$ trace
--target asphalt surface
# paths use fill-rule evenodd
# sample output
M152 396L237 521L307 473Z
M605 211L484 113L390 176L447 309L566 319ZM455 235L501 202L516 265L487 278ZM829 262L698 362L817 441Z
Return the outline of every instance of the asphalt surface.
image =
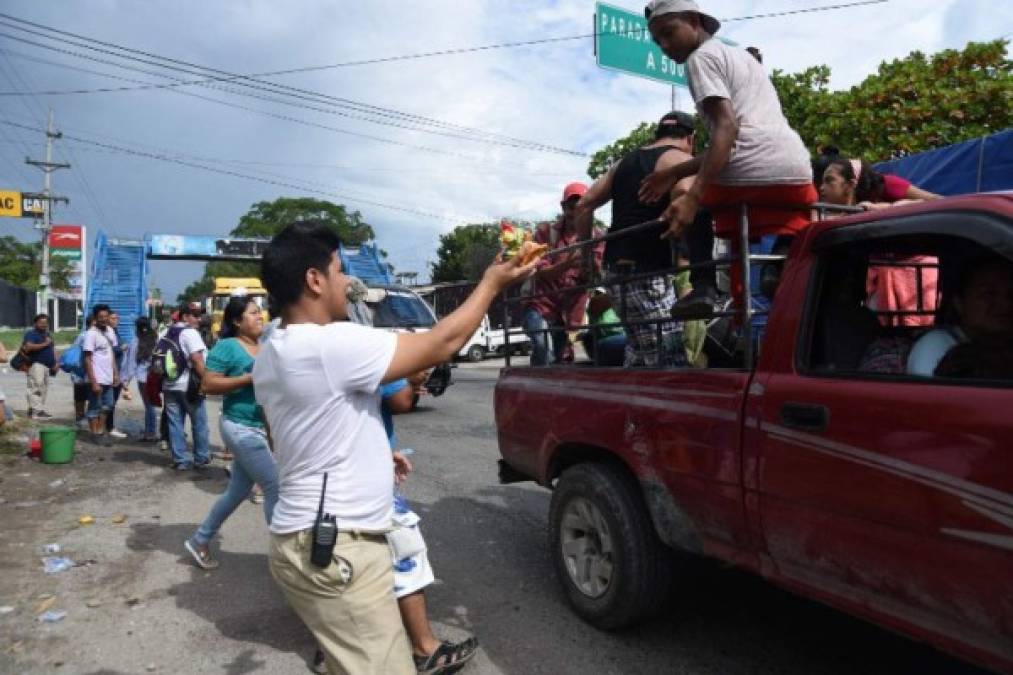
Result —
M545 548L549 492L530 484L500 486L497 481L497 451L491 404L498 363L492 361L455 369L455 384L441 399L424 398L419 411L395 418L401 447L414 448L415 471L404 490L421 518L438 582L428 592L431 619L438 634L455 638L467 631L478 635L482 650L464 672L472 675L501 673L886 674L979 672L935 651L786 592L748 574L705 562L687 569L665 617L631 630L609 634L589 627L571 614L562 597ZM211 573L198 570L183 553L182 544L226 484L221 465L206 472L177 475L167 469L167 456L153 446L127 441L107 450L79 440L73 465L42 465L14 454L0 455L0 605L0 645L0 673L303 673L314 646L309 635L286 605L268 573L265 555L267 536L260 507L246 502L224 526L216 552L222 567ZM42 573L42 545L55 542L81 566L53 575ZM24 414L23 375L4 373L0 383L15 411ZM53 385L49 411L65 419L70 411L70 386L64 376ZM140 408L135 400L120 411L124 428L136 431ZM59 623L40 623L36 618L45 606L68 613ZM78 525L81 515L94 516L94 525ZM24 432L8 432L8 443Z

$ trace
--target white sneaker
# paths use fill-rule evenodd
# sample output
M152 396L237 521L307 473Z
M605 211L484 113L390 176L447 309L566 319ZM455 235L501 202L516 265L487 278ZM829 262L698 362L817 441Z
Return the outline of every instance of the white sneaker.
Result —
M76 421L76 427L81 430L89 430L89 425L87 419L81 419Z
M121 439L129 437L127 434L115 428L108 432L111 437Z

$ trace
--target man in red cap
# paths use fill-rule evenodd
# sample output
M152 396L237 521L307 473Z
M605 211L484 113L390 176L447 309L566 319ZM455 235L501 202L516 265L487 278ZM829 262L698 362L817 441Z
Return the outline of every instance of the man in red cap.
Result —
M524 329L532 343L531 365L547 365L573 359L572 350L567 333L568 327L582 325L587 296L586 290L575 288L587 283L581 262L582 258L578 250L572 253L543 257L535 277L529 295L536 296L525 305ZM584 183L574 182L565 186L561 202L562 213L554 223L541 223L533 235L534 242L545 244L552 250L569 246L578 242L574 216L576 205L588 188ZM599 265L603 248L599 245L596 249L597 262Z

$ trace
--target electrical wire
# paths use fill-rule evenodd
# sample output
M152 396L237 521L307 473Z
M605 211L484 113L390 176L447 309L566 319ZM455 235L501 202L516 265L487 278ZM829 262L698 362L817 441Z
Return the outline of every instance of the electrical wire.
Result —
M128 60L200 77L196 80L182 80L174 77L174 83L148 83L133 87L105 88L109 91L127 91L143 89L161 89L183 86L231 82L243 87L317 104L324 104L358 113L336 113L369 122L462 139L552 153L587 156L578 151L455 124L418 115L281 84L270 82L156 55L47 27L43 28L54 33L72 35L84 42L54 37L45 33L0 20L0 25L58 42ZM39 47L61 51L52 47L6 33L0 33L3 37ZM209 77L202 71L221 73L221 76ZM142 54L145 58L120 53L112 49L124 52ZM170 77L163 74L148 73L161 77ZM185 67L167 64L183 63Z
M125 154L147 158L219 174L307 192L424 217L443 222L457 222L463 224L472 221L458 218L448 218L444 215L408 207L404 207L357 196L322 190L294 183L287 180L283 181L242 173L229 169L218 168L161 154L118 146L64 133L64 138L81 143L107 149ZM42 129L6 120L0 120L0 124L31 131L42 131Z
M440 56L459 55L485 51L550 44L594 37L602 33L586 33L574 35L499 43L468 47L453 48L408 54L340 62L331 64L308 66L263 72L238 77L254 78L303 73L357 66L383 64L397 61L422 59ZM772 18L801 14L852 8L886 3L891 0L860 0L855 2L805 8L719 19L724 23ZM0 13L0 17L38 27L45 26L4 13ZM79 37L72 33L58 30L63 34Z
M324 98L336 103L363 107L380 115L393 115L425 124L457 129L470 134L480 134L488 142L586 157L584 153L475 129L381 107L329 96L306 90L270 82L263 82L254 78L306 72L403 60L426 58L441 55L454 55L489 50L538 45L594 37L596 33L459 48L412 54L272 71L250 75L239 75L166 57L65 31L0 12L0 17L57 34L72 37L119 50L211 72L218 72L220 76L199 80L160 84L146 84L131 88L117 88L85 90L38 92L45 95L55 95L96 93L144 88L166 88L221 81L238 81L248 87L242 80L259 83L313 97ZM726 22L763 19L881 4L890 0L860 0L856 2L828 5L721 19ZM11 95L22 95L27 92L0 92L0 96ZM29 33L40 34L22 27L3 24ZM170 68L162 63L150 63L159 67ZM78 44L78 46L100 51L94 47ZM42 35L55 41L51 36ZM117 54L121 58L128 58Z

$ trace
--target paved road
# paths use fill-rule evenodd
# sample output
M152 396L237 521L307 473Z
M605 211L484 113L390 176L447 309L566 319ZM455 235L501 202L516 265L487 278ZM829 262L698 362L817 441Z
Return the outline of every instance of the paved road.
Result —
M181 545L226 483L221 470L181 477L165 470L166 457L153 448L130 443L108 450L81 443L74 465L44 466L7 455L0 459L0 603L15 609L0 616L0 673L302 673L312 648L308 635L284 603L267 572L264 555L266 536L259 508L246 503L224 527L219 556L223 566L213 574L198 570L181 555ZM606 635L583 624L565 607L547 557L545 537L548 492L532 485L498 486L491 402L495 362L455 370L456 383L442 399L424 400L419 412L396 418L401 446L414 448L416 471L405 491L422 517L438 582L428 594L436 630L451 637L466 629L478 635L483 649L465 673L639 673L748 674L957 673L974 671L938 653L789 594L740 572L705 564L691 571L664 618L630 631ZM58 540L72 559L96 562L51 577L41 573L39 546ZM32 619L47 593L56 596L52 608L69 612L61 623L41 625ZM0 380L16 410L23 411L21 378L7 373ZM69 386L58 382L53 412L69 410ZM75 522L82 513L96 516L96 525L81 527ZM137 419L137 404L128 407L129 418ZM119 513L128 516L123 525L112 522Z

